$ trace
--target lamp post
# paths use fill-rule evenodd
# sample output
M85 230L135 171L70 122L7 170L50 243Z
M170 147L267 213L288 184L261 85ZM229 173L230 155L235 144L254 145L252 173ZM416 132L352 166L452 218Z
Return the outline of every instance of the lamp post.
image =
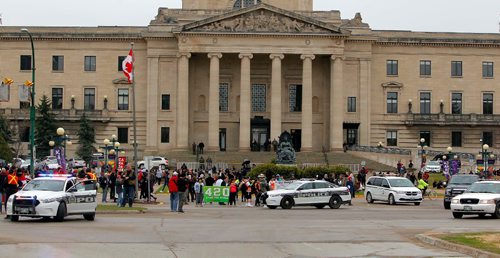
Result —
M52 147L56 146L56 151L55 155L58 161L58 163L65 172L66 170L66 146L68 145L72 145L71 139L70 138L65 132L64 128L61 127L56 130L56 135L53 139L53 140L49 141L49 146ZM63 147L63 153L60 152L60 147Z
M489 150L489 145L487 144L483 144L481 147L481 151L478 153L481 155L478 155L478 160L482 160L483 161L484 169L483 171L484 173L485 178L488 172L489 161L490 159L494 161L495 157L496 159L495 155L491 154L493 153L487 150ZM483 142L482 139L480 140L481 144Z
M115 158L114 160L115 164L115 168L118 169L118 161L119 151L122 150L118 147L120 147L120 143L117 140L117 139L116 135L112 135L111 140L112 145L111 145L113 149L115 154Z
M106 138L106 139L103 140L104 148L105 156L104 154L105 159L105 163L104 167L106 171L107 168L108 162L108 148L110 144L110 140ZM104 172L106 172L105 170Z
M35 150L35 96L35 70L36 72L35 63L35 50L32 36L28 29L22 27L21 32L27 33L30 39L32 52L32 81L31 96L30 119L30 158L31 156L30 165L30 173L34 178L34 172Z
M426 153L427 145L425 143L425 139L423 138L421 138L418 147L420 148L421 158L421 167L422 169L425 165L426 161Z

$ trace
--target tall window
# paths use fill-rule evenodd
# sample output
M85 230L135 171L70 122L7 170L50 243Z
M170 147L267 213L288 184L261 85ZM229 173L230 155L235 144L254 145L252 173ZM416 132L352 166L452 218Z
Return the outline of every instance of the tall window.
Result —
M55 110L61 110L63 107L63 88L52 88L52 109Z
M290 112L301 112L302 110L302 85L290 85L289 90Z
M118 56L118 71L121 71L119 72L123 71L122 64L126 57L127 56Z
M84 91L84 110L88 110L90 111L95 110L95 88L85 88Z
M462 114L462 93L452 93L452 102L451 100L452 107L451 105L452 110L452 114Z
M227 83L220 83L219 88L219 111L224 112L228 112L228 108L229 90L229 84Z
M170 95L168 94L163 94L162 97L161 104L162 110L170 110Z
M429 131L420 131L420 135L419 139L423 139L422 138L426 141L424 143L425 145L430 147L431 145L431 132Z
M456 132L452 132L452 137L451 146L454 147L462 147L462 132L458 131L454 131Z
M350 128L352 129L347 129L347 144L350 145L356 145L357 143L357 141L358 129L356 129Z
M432 71L431 68L431 61L429 60L421 60L420 63L420 75L423 76L431 76Z
M84 61L84 71L96 71L96 56L85 56Z
M129 89L118 89L118 110L129 110Z
M493 113L493 93L484 93L483 96L483 114L488 115L494 114Z
M233 8L235 9L239 9L247 7L261 3L261 0L236 0L234 5Z
M494 63L492 62L483 62L482 68L483 72L483 77L486 78L492 78L494 75Z
M387 139L387 146L397 146L397 131L387 131L386 137Z
M398 60L387 60L387 75L392 76L397 76L398 74Z
M31 62L31 55L21 55L20 58L20 70L30 70L32 69Z
M52 56L52 71L57 71L61 72L64 71L64 56Z
M420 113L423 114L430 114L431 112L431 93L429 92L421 92L420 95Z
M491 148L493 145L493 133L491 132L483 132L482 135L483 144L488 144Z
M397 92L388 92L387 95L387 113L398 113L398 96Z
M348 104L347 111L350 112L356 112L356 97L348 97L347 106Z
M169 143L170 138L169 136L170 132L170 128L168 127L161 127L161 143Z
M266 85L262 84L253 84L252 87L252 111L255 112L266 112Z
M461 77L462 75L462 61L452 61L451 64L451 76L454 77Z
M118 142L123 143L128 143L128 134L129 128L125 127L126 128L118 128L118 135L117 133L118 138Z

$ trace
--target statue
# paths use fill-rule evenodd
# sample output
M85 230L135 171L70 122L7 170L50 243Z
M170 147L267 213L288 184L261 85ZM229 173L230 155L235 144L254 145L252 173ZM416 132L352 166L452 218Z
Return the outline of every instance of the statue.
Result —
M296 160L296 156L295 151L292 145L291 136L286 130L285 132L284 132L280 135L279 140L279 144L277 150L277 164L295 164Z

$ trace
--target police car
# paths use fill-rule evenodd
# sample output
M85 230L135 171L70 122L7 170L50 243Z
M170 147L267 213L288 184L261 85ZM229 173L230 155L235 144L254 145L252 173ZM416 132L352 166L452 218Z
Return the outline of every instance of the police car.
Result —
M82 215L87 220L94 221L97 204L96 199L97 189L96 182L92 180L80 180L74 177L67 175L52 175L39 177L31 181L24 186L22 190L10 196L7 202L7 215L10 216L11 221L18 221L19 217L46 218L53 217L55 221L62 222L67 215Z
M314 206L319 209L323 208L327 205L333 209L338 209L343 204L351 204L351 196L347 187L340 187L326 181L318 180L302 180L300 181L294 181L282 189L269 191L262 196L263 202L269 209L274 209L280 206L284 209L290 209L294 206Z
M451 201L451 208L453 217L458 219L463 217L463 215L478 215L482 218L489 213L494 218L500 219L500 181L479 181L472 184L464 194L454 197Z

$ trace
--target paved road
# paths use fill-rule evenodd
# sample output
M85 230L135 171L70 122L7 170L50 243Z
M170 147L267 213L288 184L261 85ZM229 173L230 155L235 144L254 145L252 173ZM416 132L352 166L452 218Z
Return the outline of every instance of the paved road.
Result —
M426 201L420 206L406 205L391 206L384 204L366 204L362 199L356 199L353 206L344 206L339 210L308 208L294 208L290 210L220 206L216 205L197 208L190 205L186 207L186 213L182 214L169 212L166 205L152 206L147 214L98 215L95 222L88 222L79 217L68 217L64 223L49 222L36 219L23 219L18 223L12 223L6 220L0 221L0 257L110 257L120 255L134 257L310 257L465 257L461 254L433 248L422 244L413 237L417 234L432 231L441 232L484 231L498 230L498 220L490 219L467 218L460 220L453 219L450 212L442 209L442 200ZM167 196L160 196L165 200Z

